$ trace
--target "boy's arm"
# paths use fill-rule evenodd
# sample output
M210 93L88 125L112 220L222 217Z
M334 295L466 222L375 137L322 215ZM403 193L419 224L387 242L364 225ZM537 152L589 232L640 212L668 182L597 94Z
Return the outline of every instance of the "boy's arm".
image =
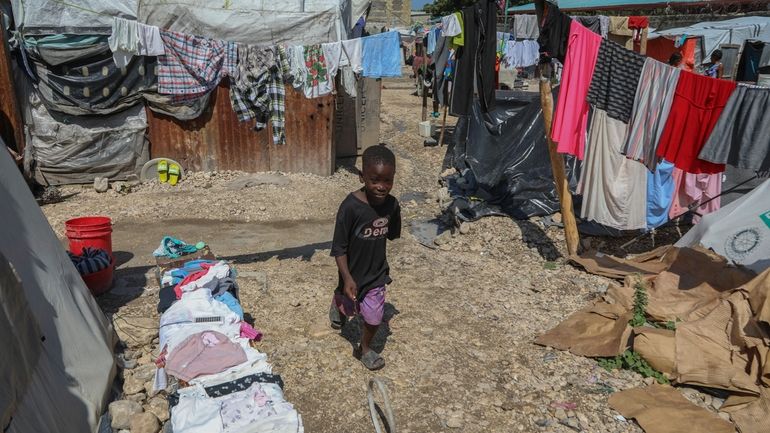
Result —
M347 255L343 255L341 256L336 256L335 259L339 272L342 277L343 281L343 293L348 296L351 300L355 300L357 295L357 285L350 272L348 266Z
M394 240L400 238L401 234L401 224L402 226L400 204L396 201L395 209L390 219L389 226L388 234L387 236L388 240Z

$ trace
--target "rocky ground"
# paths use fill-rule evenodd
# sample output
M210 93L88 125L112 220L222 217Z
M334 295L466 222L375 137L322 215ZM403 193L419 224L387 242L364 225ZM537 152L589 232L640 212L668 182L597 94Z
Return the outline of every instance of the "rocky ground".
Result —
M327 253L334 215L341 200L358 185L358 177L344 168L331 177L275 174L245 177L241 172L193 173L176 187L154 183L133 186L130 192L97 193L90 187L63 188L64 202L42 206L52 225L61 236L66 218L97 213L110 216L115 223L115 249L131 253L120 263L115 291L97 298L127 346L121 358L123 384L114 409L113 426L136 433L155 433L169 416L163 396L148 397L148 384L152 379L152 355L157 348L157 284L152 275L152 250L160 239L149 234L153 229L170 231L189 220L194 220L195 239L209 241L220 256L236 256L243 306L266 336L260 346L286 383L286 397L299 409L309 433L357 433L373 431L366 400L368 379L381 376L388 387L399 433L448 432L641 432L638 426L607 407L607 396L614 391L645 385L642 377L626 371L605 372L595 361L534 345L532 340L599 295L609 280L588 274L565 263L564 235L557 227L545 228L541 220L519 221L497 217L475 222L434 250L420 245L406 228L401 239L390 244L389 253L394 283L388 288L387 324L376 340L388 366L372 374L352 357L352 342L358 337L357 323L348 324L342 333L331 330L326 319L332 290L337 280L335 265ZM381 140L398 154L398 171L394 195L402 198L404 225L436 216L440 211L436 196L445 148L425 147L417 133L421 107L406 80L387 82L383 92ZM253 228L255 236L239 228L239 239L222 239L234 223ZM275 227L282 235L263 244L259 227ZM712 402L689 390L687 395L702 406Z

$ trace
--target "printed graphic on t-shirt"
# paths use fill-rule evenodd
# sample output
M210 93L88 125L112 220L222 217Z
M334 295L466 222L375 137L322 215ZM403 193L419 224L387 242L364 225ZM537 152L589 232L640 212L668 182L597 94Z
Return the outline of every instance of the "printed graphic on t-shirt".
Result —
M374 240L386 238L389 227L389 217L382 217L368 222L358 227L356 234L358 238L366 240Z

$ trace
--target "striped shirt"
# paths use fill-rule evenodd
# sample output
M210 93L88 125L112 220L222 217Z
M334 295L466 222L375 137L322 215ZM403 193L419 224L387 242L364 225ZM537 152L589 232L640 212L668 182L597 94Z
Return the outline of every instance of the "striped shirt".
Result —
M634 102L636 90L645 60L644 56L629 50L614 42L607 40L602 40L599 50L592 80L587 95L587 101L597 109L605 110L609 117L628 123L630 118Z
M623 151L628 158L643 162L651 171L655 170L658 159L655 153L669 114L679 78L681 70L665 64L649 57L645 62L639 81L631 117L626 141Z

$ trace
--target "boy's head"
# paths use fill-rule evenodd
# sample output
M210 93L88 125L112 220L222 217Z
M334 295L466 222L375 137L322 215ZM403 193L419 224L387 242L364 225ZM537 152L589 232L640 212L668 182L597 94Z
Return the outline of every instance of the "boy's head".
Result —
M360 179L364 186L365 193L370 204L375 205L379 205L383 203L392 189L396 166L395 156L386 146L381 145L369 147L365 150L362 157L362 169L360 173Z
M721 60L723 55L722 51L719 48L712 53L711 58L712 62L715 63Z

